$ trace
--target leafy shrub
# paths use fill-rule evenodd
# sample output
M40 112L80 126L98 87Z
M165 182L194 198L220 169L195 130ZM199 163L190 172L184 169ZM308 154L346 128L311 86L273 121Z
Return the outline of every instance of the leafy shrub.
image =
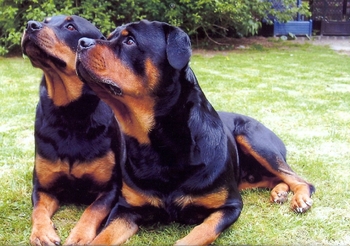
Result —
M0 55L6 54L10 50L19 46L22 33L25 28L25 24L30 20L42 20L46 17L61 14L69 15L76 14L86 18L94 23L103 33L107 34L117 26L125 23L142 19L165 21L182 28L192 37L201 33L207 36L216 35L227 35L229 29L241 35L256 35L261 25L261 19L265 19L271 22L268 16L273 16L281 21L285 21L293 19L298 11L304 14L308 14L308 6L305 4L298 8L295 0L200 0L196 1L188 0L118 0L112 1L90 0L76 0L72 1L68 0L61 1L55 0L0 0ZM285 7L283 11L274 9L271 7L276 1Z

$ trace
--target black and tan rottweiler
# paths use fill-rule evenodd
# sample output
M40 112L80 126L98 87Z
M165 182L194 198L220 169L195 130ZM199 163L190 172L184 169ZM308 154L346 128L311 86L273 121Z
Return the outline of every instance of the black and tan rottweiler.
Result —
M67 239L66 244L86 244L93 240L101 223L106 217L117 200L120 186L117 181L119 173L120 163L125 157L125 146L122 141L122 136L112 110L86 85L81 82L76 74L75 65L75 56L78 40L83 37L87 37L97 39L104 38L100 31L88 21L78 16L57 16L50 18L46 18L43 22L29 21L22 39L22 47L24 54L30 58L33 66L42 69L44 73L40 86L40 99L37 106L35 124L35 163L33 177L33 188L32 199L33 203L31 245L45 245L60 244L60 239L56 233L51 218L62 202L89 204L78 222Z
M258 122L248 117L230 113L217 113L204 95L189 64L191 53L189 37L182 30L164 23L143 21L119 27L108 37L108 41L84 38L79 41L77 56L77 71L79 76L105 101L110 105L119 122L126 141L127 149L127 161L122 167L123 184L122 189L123 197L111 212L105 228L91 244L120 244L137 232L139 224L156 221L166 222L173 221L189 224L199 224L187 235L175 243L179 245L199 245L212 243L221 232L237 220L243 206L239 190L247 188L264 187L272 189L271 200L280 203L285 201L289 190L293 191L292 209L298 212L305 212L312 204L311 196L314 191L314 187L296 175L286 163L286 151L283 143L277 136Z

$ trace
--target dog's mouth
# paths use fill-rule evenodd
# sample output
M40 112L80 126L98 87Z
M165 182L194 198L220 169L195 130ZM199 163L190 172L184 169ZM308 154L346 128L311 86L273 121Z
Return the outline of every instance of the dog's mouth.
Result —
M28 35L25 35L22 41L22 46L23 54L29 57L33 64L34 64L40 67L41 66L46 67L50 67L52 66L48 63L50 62L56 66L62 68L66 68L67 64L64 60L58 57L53 55L44 48L47 48L39 44L39 43L35 38Z
M90 85L97 85L105 91L107 91L111 94L117 96L122 96L123 94L122 89L109 79L106 79L100 78L82 64L82 63L78 58L76 68L77 74L81 81Z
M122 91L120 87L119 89L119 87L115 85L116 84L108 80L103 80L105 81L101 81L100 85L102 86L112 94L116 96L122 96Z

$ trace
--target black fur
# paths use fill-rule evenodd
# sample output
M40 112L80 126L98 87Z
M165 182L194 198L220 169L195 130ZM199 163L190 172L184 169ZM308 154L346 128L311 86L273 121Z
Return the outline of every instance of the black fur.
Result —
M286 150L282 141L272 132L260 123L249 117L232 113L216 112L203 93L193 72L188 65L191 53L189 38L184 32L177 28L164 23L143 21L119 27L109 36L108 41L88 39L80 40L78 49L77 70L83 81L92 86L104 100L110 104L122 125L127 126L128 122L123 120L127 114L134 116L140 104L147 108L147 103L153 100L154 106L149 109L154 123L146 134L150 142L142 143L136 135L137 129L132 132L124 132L127 148L127 162L122 166L123 182L137 193L144 194L133 199L128 198L130 193L122 192L124 196L113 210L107 223L113 225L113 221L120 219L126 220L128 225L159 221L164 222L174 221L189 224L205 223L202 239L195 229L186 237L177 242L181 244L204 244L211 243L219 233L228 227L238 219L243 205L239 191L240 185L247 189L257 187L272 188L285 181L284 191L288 192L291 185L301 184L300 195L304 196L301 204L303 212L309 208L312 201L310 197L315 188L297 176L286 163ZM138 75L144 79L134 88L143 96L133 97L124 92L130 80L128 75ZM115 243L121 243L125 239L118 241L118 235L113 235L106 229L93 243ZM151 85L146 65L149 60L156 67L157 85ZM143 197L150 197L161 203L155 205L148 201L144 201ZM101 64L108 64L110 71L100 71ZM121 93L117 96L110 87L119 89ZM179 200L190 197L183 206ZM130 100L139 100L137 104L129 104ZM220 214L220 218L214 219L210 216ZM217 235L210 234L213 227ZM281 194L272 194L274 199ZM196 204L198 198L205 199ZM112 67L115 63L124 65ZM228 193L221 196L223 191ZM137 205L131 205L136 201Z
M60 203L89 204L92 211L100 210L103 217L107 216L106 212L117 202L121 185L120 164L125 158L125 147L119 127L112 111L89 87L81 82L75 72L75 53L79 38L86 37L99 39L104 38L100 31L88 21L78 16L56 16L51 18L46 18L44 22L29 21L22 40L22 46L24 54L28 55L33 65L42 69L44 73L40 86L40 98L36 109L35 128L35 163L33 175L33 185L32 200L34 209L32 217L33 225L31 243L36 245L56 244L60 243L60 239L52 229L52 225L48 222ZM96 227L101 226L95 222L91 231L86 224L87 213L85 219L73 232L68 239L67 244L88 243L95 237ZM61 99L71 94L76 95L62 103ZM101 175L93 168L104 168ZM84 227L90 234L86 236L80 227ZM108 162L101 161L105 157ZM94 217L90 220L96 221ZM107 181L105 177L110 177Z

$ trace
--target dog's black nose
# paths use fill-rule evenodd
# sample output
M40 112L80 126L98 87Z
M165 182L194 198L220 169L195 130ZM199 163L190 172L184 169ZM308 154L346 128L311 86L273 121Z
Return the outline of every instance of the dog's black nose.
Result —
M43 27L41 23L36 21L28 21L27 26L27 31L34 31L39 30Z
M86 38L81 38L78 43L78 49L87 49L95 45L96 43L94 39Z

